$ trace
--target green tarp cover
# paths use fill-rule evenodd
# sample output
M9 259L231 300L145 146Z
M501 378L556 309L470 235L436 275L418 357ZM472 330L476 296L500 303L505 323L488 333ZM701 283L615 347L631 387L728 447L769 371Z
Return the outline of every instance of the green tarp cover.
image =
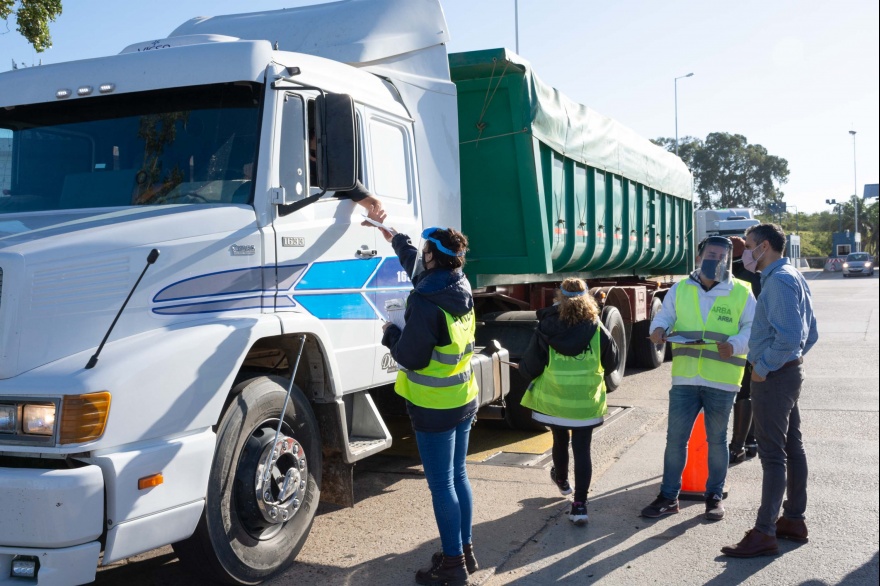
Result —
M533 71L528 61L506 49L486 50L449 54L452 81L516 74L523 75L522 91L526 94L522 102L529 107L522 110L522 128L526 129L536 138L564 156L596 168L617 174L667 194L689 200L693 199L693 182L692 175L680 158L640 136L631 129L572 100L556 89L542 82ZM480 140L491 138L491 133L486 133Z

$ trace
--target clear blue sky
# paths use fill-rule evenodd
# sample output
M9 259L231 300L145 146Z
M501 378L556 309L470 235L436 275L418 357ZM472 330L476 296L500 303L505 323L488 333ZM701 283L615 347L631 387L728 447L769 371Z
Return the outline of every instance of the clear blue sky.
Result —
M623 123L647 138L675 136L674 78L692 72L694 77L678 80L678 135L702 137L717 131L741 134L789 162L790 179L783 187L787 203L805 213L829 209L824 199L851 197L857 180L859 196L865 183L878 183L878 138L880 26L877 0L738 0L734 2L623 0L519 0L519 52L531 61L539 77L576 100ZM215 0L152 0L144 4L117 0L64 0L64 12L51 28L54 47L39 55L13 30L0 36L0 71L10 69L11 61L52 63L115 53L132 42L165 37L176 26L194 16L265 10L318 3L312 0L251 1ZM514 0L445 0L443 4L452 37L451 52L503 46L515 48ZM855 174L852 130L856 130Z

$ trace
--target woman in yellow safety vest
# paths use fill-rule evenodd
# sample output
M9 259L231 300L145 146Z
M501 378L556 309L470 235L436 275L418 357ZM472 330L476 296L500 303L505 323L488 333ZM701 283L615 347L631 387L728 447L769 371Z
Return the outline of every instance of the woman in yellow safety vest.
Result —
M538 311L539 324L519 365L519 372L531 383L522 400L522 405L533 410L533 419L550 427L553 437L551 479L563 496L573 493L568 480L569 459L568 450L570 440L574 459L574 495L569 519L578 526L588 522L587 497L592 475L591 442L593 429L602 424L607 410L604 372L616 370L619 364L618 347L599 319L599 308L582 279L571 278L563 281L556 295L556 304Z
M394 390L405 398L432 498L435 517L440 532L442 551L433 555L431 565L417 572L416 581L422 585L447 584L451 586L468 584L468 575L479 569L472 548L472 521L473 499L465 462L470 431L477 409L477 386L470 364L474 346L475 321L471 288L463 272L468 241L463 234L451 228L427 228L422 234L423 246L420 252L405 234L382 233L391 243L414 287L407 300L403 330L389 321L383 326L383 343L400 366Z

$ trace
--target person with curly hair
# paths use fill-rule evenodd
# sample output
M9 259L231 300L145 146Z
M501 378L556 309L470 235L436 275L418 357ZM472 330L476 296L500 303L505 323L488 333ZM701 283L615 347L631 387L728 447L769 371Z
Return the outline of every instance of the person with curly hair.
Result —
M564 497L573 492L568 479L570 442L574 460L574 493L569 520L578 526L588 523L587 496L592 476L591 444L593 429L602 424L607 411L604 373L616 370L619 364L618 346L599 319L599 307L582 279L570 278L563 281L556 294L556 304L538 311L539 324L519 365L518 371L530 384L520 404L533 410L533 420L548 425L553 436L551 479Z

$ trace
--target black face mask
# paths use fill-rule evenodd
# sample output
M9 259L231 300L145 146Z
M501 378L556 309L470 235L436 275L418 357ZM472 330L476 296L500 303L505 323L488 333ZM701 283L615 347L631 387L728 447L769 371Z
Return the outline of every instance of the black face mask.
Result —
M725 268L721 260L713 259L703 259L701 262L700 269L701 275L707 278L717 282L724 280Z

